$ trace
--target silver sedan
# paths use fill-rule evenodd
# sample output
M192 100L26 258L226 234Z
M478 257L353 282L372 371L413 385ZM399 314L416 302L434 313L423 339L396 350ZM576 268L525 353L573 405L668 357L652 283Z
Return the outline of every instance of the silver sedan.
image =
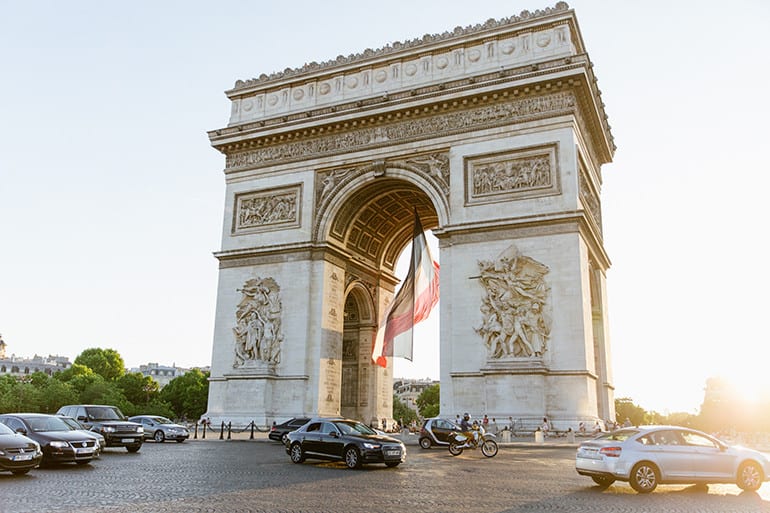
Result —
M145 439L152 439L156 442L161 443L167 440L174 440L181 443L189 438L189 430L185 427L175 423L171 420L165 417L153 415L141 415L131 417L127 420L134 422L141 423L144 428L144 435Z
M606 433L594 439L581 443L576 453L576 469L579 474L591 477L593 481L603 487L607 487L616 481L626 481L639 493L650 493L660 484L690 484L733 483L745 490L757 490L763 482L770 479L770 461L766 454L739 446L730 446L715 438L699 431L675 426L644 426L623 429Z

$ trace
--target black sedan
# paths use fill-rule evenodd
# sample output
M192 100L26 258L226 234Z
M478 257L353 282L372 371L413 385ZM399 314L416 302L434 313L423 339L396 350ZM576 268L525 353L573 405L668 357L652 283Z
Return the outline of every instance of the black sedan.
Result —
M13 431L20 433L39 443L43 453L42 463L57 463L74 462L78 464L88 464L95 457L98 441L93 436L89 436L82 432L73 430L64 421L61 417L54 415L30 413L0 414L0 423L4 424Z
M25 474L40 464L43 457L43 454L38 443L31 439L19 433L16 433L6 426L0 423L0 470L9 471L15 474Z
M394 467L405 461L406 453L405 445L397 439L379 434L361 422L347 419L313 419L302 427L286 435L286 450L293 463L301 463L308 458L328 460L343 460L348 468L360 468L362 464L373 463L384 463L389 467Z
M289 433L298 429L311 420L309 417L294 417L280 424L272 426L269 435L268 434L269 439L285 443L286 441L285 436Z

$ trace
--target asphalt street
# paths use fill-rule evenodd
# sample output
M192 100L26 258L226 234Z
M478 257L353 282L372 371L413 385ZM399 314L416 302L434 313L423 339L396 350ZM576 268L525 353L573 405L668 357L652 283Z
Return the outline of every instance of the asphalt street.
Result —
M217 513L255 512L286 513L393 513L643 512L770 512L770 483L765 483L758 493L743 492L734 485L710 485L707 489L691 486L662 486L650 495L638 495L626 483L617 483L604 491L574 471L574 446L566 444L503 444L497 456L488 460L475 450L453 458L446 449L423 450L409 444L407 461L396 469L374 464L359 470L349 470L341 463L309 461L299 465L291 463L281 444L263 439L191 440L184 443L146 443L138 454L129 454L123 449L108 449L101 458L86 466L67 465L37 469L22 477L0 472L0 513L78 512Z

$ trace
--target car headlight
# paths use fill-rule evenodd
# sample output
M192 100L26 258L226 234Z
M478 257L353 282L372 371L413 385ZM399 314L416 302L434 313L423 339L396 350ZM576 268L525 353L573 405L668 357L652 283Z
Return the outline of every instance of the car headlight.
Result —
M363 445L364 448L369 449L378 449L382 446L379 444L372 443L366 442L364 442Z
M102 432L108 433L112 433L115 432L115 427L111 426L104 426L101 428Z
M144 432L144 428L142 426L138 426L136 429L137 434L138 433L142 433Z
M51 441L49 445L52 447L59 448L64 448L69 446L70 445L66 442L62 441Z
M6 454L1 448L0 451L0 456L5 456Z

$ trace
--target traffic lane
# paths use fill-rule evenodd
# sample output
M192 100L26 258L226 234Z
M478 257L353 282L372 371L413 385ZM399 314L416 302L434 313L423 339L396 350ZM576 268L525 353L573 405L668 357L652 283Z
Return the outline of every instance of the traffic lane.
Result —
M279 443L211 442L176 444L147 444L137 455L110 449L89 467L74 466L36 470L21 478L0 475L0 511L18 513L46 511L115 512L318 512L392 512L406 510L413 512L471 513L552 511L556 512L611 511L719 512L770 511L768 483L759 493L743 493L733 485L710 486L707 492L692 486L662 486L650 495L638 495L622 482L602 491L588 478L578 476L574 469L574 448L502 448L496 458L486 459L477 451L468 451L456 458L443 449L425 451L410 447L406 463L392 470L380 465L370 465L359 471L350 471L341 463L309 461L299 465L292 464Z

